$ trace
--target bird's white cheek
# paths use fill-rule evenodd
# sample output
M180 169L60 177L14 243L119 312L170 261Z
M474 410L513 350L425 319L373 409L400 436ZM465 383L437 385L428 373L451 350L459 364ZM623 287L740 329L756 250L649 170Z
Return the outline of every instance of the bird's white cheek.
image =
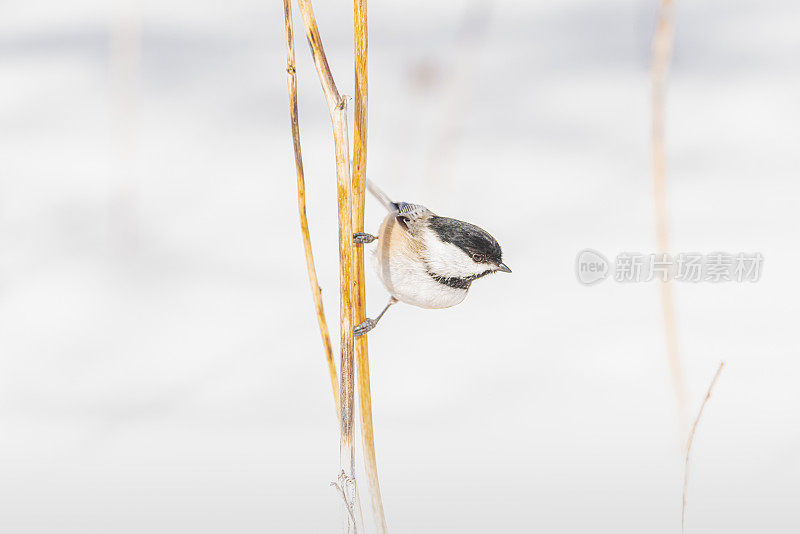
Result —
M484 273L487 269L487 265L474 262L465 252L453 244L444 242L434 235L430 234L425 236L425 259L431 272L441 276L447 277L460 278Z

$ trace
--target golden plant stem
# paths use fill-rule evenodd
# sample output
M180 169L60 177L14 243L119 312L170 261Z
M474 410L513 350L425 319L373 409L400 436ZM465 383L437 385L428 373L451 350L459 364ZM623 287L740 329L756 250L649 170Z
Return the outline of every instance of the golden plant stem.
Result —
M665 94L665 82L671 61L674 27L672 10L673 6L672 0L661 0L658 13L658 20L653 42L652 72L652 156L657 246L659 257L669 253L669 241L666 190L666 178L664 136ZM661 281L661 301L668 360L678 407L679 426L683 434L688 417L686 395L677 338L677 331L673 297L670 280Z
M687 500L687 495L689 475L690 459L690 454L695 434L705 407L711 395L713 389L724 367L724 362L721 362L711 382L696 418L691 428L686 445L684 477L682 499L682 509L681 520L682 532L685 532L685 516Z
M354 390L355 386L353 329L354 325L353 304L352 190L347 125L346 98L340 97L324 51L310 0L298 0L300 10L316 68L328 106L333 129L336 161L340 268L340 350L341 354L340 375L340 480L344 498L342 513L344 532L356 532L357 528L352 508L358 500L355 477L354 421Z
M319 326L329 370L330 378L337 417L340 410L339 390L337 375L329 332L323 306L313 255L307 219L305 196L305 183L300 140L298 113L295 60L293 25L292 19L291 0L284 0L285 17L287 41L287 73L291 126L296 166L298 206L299 211L301 231L305 254L307 270Z
M335 125L335 112L340 106L340 96L335 84L322 44L321 39L314 15L310 0L297 0L306 30L306 35L314 61L315 67L317 71L331 116L332 121Z
M364 232L364 212L366 181L367 143L368 77L367 59L368 55L367 0L354 0L355 95L354 106L355 129L354 136L352 189L353 201L352 225L355 232ZM368 482L372 515L378 532L384 533L388 532L382 501L378 476L374 442L367 336L360 336L355 343L361 425L362 443L366 477ZM366 318L364 247L359 245L355 250L353 270L356 284L354 294L354 314L356 323L362 323Z

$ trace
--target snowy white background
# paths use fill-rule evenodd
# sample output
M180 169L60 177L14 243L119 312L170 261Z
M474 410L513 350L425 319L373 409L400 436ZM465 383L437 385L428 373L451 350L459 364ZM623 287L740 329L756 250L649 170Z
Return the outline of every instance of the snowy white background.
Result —
M286 90L282 3L275 1L4 1L0 7L0 531L10 533L332 532L339 524L338 500L329 485L338 470L337 427L299 239ZM574 279L574 254L588 246L608 254L655 249L649 150L649 55L656 1L370 2L370 106L368 175L392 195L483 226L499 239L512 273L476 282L465 304L433 312L397 305L369 338L378 461L388 521L392 532L674 533L680 531L681 440L664 345L657 284L604 283L587 289ZM720 359L727 362L695 441L687 526L694 533L797 532L800 528L800 460L799 223L800 13L794 1L678 2L675 58L668 90L668 186L673 250L760 252L766 257L762 280L755 284L677 284L674 290L690 412L695 413ZM329 319L335 324L337 284L334 167L328 116L295 9L301 119L312 235ZM341 92L352 94L352 5L317 1L316 15ZM368 308L378 311L387 296L370 274ZM370 199L366 225L375 230L383 213Z

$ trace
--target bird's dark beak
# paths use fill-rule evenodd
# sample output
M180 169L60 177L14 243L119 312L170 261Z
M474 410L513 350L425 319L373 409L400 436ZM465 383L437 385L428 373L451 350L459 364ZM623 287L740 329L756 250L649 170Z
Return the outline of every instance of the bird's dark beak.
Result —
M501 261L501 263L497 265L497 270L503 272L507 273L511 273L512 272L510 268L503 263Z

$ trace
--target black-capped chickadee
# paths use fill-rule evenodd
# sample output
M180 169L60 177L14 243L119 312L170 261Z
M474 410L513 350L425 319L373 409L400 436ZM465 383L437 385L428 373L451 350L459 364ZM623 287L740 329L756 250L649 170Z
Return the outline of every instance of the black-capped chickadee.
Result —
M354 233L353 243L364 244L379 240L374 256L377 274L391 296L389 303L375 319L369 319L355 326L354 335L358 337L372 330L390 306L399 301L424 308L445 308L456 305L464 300L473 281L495 272L512 272L502 261L502 251L500 245L488 232L470 223L436 215L422 205L392 201L369 180L367 188L389 211L380 228L378 237L365 233Z

